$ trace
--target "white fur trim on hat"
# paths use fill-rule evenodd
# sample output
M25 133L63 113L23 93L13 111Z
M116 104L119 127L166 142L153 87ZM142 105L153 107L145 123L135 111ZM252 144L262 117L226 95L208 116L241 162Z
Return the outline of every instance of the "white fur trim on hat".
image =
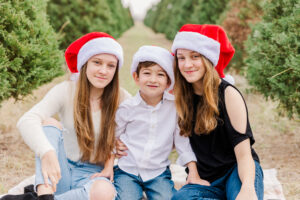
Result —
M171 53L167 50L163 48L156 46L142 46L138 50L133 57L132 65L131 66L131 74L133 74L137 69L139 63L142 62L149 61L157 63L161 67L165 70L170 79L171 83L170 87L167 89L170 90L173 88L174 84L174 79L173 62L174 58Z
M84 44L80 49L78 53L77 60L77 68L79 72L81 68L92 56L103 53L111 54L116 56L119 62L119 70L123 64L123 50L120 44L113 39L108 37L103 37L99 38L93 39Z
M223 79L229 83L233 85L235 84L235 80L234 77L233 77L230 75L226 74L224 78Z
M215 67L218 63L220 52L220 43L206 36L199 33L193 32L188 32L182 31L184 32L179 32L177 33L173 42L172 48L172 52L175 54L177 49L186 49L198 52L199 53L204 56L213 63Z

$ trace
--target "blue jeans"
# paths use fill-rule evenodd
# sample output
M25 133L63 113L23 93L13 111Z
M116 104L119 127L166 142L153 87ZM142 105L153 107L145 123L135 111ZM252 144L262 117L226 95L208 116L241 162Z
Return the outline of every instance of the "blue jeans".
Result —
M195 184L188 184L182 187L172 198L172 200L217 200L234 200L237 196L240 191L241 187L241 182L238 173L237 165L235 165L227 174L213 182L212 182L210 186L206 186ZM263 200L264 189L263 180L263 172L261 167L259 163L255 161L255 183L254 183L257 196L259 200Z
M101 166L85 162L75 162L67 159L65 153L63 140L62 131L55 127L51 126L44 126L43 128L44 132L50 143L55 149L60 166L61 172L61 178L57 185L57 189L54 195L56 200L62 200L89 199L90 188L95 180L105 180L111 183L108 179L103 177L98 177L93 179L89 179L94 173L101 172L104 168ZM36 157L36 168L35 189L37 185L44 184L44 179L42 174L41 165L41 161L39 157ZM51 186L51 182L49 178L48 182Z
M127 173L122 170L117 166L114 169L114 181L115 187L117 191L117 200L139 200L143 198L143 192L144 190L149 200L167 200L171 199L173 195L176 191L174 187L174 183L171 179L171 173L169 167L160 175L152 179L147 181L143 181L140 176L135 175Z

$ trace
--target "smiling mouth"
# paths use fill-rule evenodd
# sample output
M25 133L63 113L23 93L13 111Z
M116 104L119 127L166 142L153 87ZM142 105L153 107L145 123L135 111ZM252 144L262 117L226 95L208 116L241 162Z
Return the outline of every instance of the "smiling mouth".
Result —
M190 74L191 74L196 71L185 71L185 73Z
M98 79L102 80L106 80L106 78L102 77L95 77Z
M159 86L151 85L146 85L149 87L153 88L157 88Z

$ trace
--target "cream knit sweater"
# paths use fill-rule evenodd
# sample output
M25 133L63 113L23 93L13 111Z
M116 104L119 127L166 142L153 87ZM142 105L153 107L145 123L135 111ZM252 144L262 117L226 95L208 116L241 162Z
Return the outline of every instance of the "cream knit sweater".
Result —
M55 150L52 146L48 141L43 131L42 125L42 121L47 118L51 117L58 113L59 117L64 129L63 133L64 141L64 147L66 152L66 156L73 161L78 161L81 157L81 153L78 145L77 138L74 127L73 111L74 99L76 85L76 81L65 81L55 86L46 94L44 98L21 117L18 122L17 126L26 144L41 158L44 154L50 150ZM120 102L121 102L131 96L127 91L121 88L120 93ZM97 111L92 113L93 122L100 122L101 115L101 111ZM100 123L94 123L95 139L95 143L99 137L100 127Z

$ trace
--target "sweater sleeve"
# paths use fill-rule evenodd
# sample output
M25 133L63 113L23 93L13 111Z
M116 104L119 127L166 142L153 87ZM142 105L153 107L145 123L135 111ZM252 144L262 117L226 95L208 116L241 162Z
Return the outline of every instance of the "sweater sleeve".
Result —
M174 141L176 150L179 155L176 162L179 165L184 166L188 163L192 161L197 161L196 158L196 157L191 147L190 142L188 137L181 136L180 133L180 129L178 125L177 123L176 128L174 135Z
M50 150L55 150L49 142L43 131L42 125L42 121L47 118L52 116L57 113L62 109L64 104L64 100L67 94L67 88L69 84L66 80L54 87L45 95L43 99L22 116L19 120L17 124L17 128L18 128L26 144L41 158L44 154Z

